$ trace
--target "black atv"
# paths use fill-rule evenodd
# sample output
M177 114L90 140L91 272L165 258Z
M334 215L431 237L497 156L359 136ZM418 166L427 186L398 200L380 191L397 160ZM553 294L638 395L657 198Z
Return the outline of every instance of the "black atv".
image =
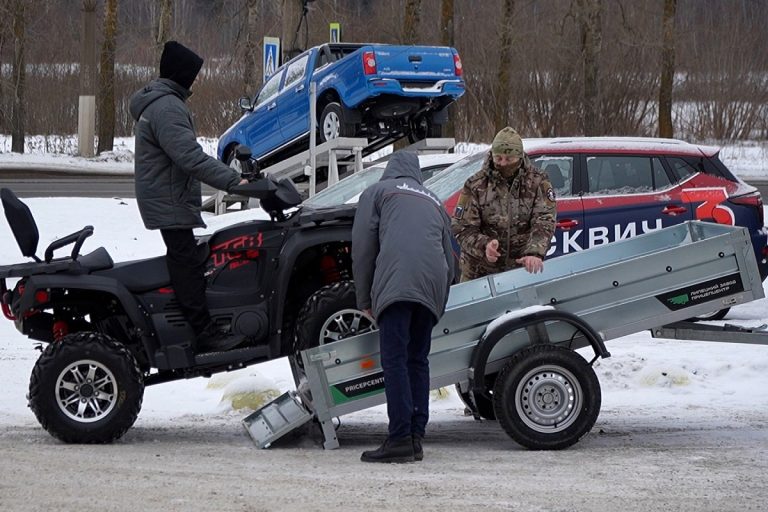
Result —
M372 320L357 309L351 274L350 238L355 205L318 210L302 207L300 195L289 180L278 181L257 174L250 183L238 187L236 194L257 198L272 219L242 222L200 239L198 249L207 255L207 299L212 317L219 327L245 337L245 341L229 351L196 354L193 343L194 333L178 307L170 281L165 257L115 263L103 247L82 255L80 249L93 231L91 225L50 244L42 260L36 256L39 233L29 208L8 189L0 191L5 214L23 255L35 261L0 267L0 296L4 317L14 321L18 331L45 345L30 378L29 404L42 426L55 437L69 443L108 443L122 436L133 424L140 412L144 386L238 369L270 359L294 355L300 350L373 329ZM54 251L73 245L70 255L54 258ZM246 152L239 157L247 161Z

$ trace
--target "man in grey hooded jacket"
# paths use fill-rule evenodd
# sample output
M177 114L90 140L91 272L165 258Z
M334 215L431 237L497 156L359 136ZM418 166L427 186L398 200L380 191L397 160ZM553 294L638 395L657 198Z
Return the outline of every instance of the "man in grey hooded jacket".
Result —
M389 422L389 436L379 449L363 452L361 459L366 462L407 462L424 458L421 443L428 419L429 383L428 355L430 350L432 329L444 312L451 284L457 274L458 257L454 252L455 243L452 238L450 220L439 199L423 185L417 156L412 153L400 152L393 155L379 182L365 190L359 200L352 233L352 268L355 282L358 307L375 317L379 327L381 362L384 376Z
M201 181L215 188L228 191L238 184L246 183L236 171L204 153L197 140L191 114L185 102L191 94L190 89L202 66L203 60L191 50L173 40L165 44L160 63L160 78L152 81L133 95L130 102L130 112L135 121L135 188L140 214L147 229L159 229L167 249L167 264L174 291L183 313L195 332L194 346L198 352L228 349L240 342L242 338L219 331L210 316L206 303L204 271L207 252L197 245L192 228L205 226L201 216Z

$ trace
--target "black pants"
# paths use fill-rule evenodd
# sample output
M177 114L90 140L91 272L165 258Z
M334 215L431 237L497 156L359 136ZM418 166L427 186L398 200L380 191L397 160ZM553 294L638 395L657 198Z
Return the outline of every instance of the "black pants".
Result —
M429 367L428 356L431 345L431 333L436 321L431 311L421 304L412 302L395 302L382 311L378 319L382 368L384 374L385 390L389 423L389 439L400 439L409 437L413 434L424 436L429 414Z
M167 249L166 259L171 281L176 298L185 317L192 327L196 335L200 334L211 321L205 295L206 285L204 275L207 254L196 242L192 229L165 229L160 231Z

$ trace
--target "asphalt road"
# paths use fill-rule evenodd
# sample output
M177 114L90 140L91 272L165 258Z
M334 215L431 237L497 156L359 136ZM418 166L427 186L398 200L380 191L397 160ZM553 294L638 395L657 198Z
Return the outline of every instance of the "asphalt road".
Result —
M51 171L12 170L4 169L0 173L0 188L11 188L21 198L42 197L92 197L96 198L123 197L131 198L135 196L134 181L133 176L89 173L88 174L66 173ZM203 195L210 195L215 191L211 188L203 184Z
M12 188L19 197L135 197L133 176L88 173L90 174L62 173L52 171L33 171L35 178L29 178L31 172L27 170L15 170L3 169L0 173L0 188ZM746 181L757 188L768 203L768 179L762 178L754 178ZM215 190L203 184L203 195L212 195Z

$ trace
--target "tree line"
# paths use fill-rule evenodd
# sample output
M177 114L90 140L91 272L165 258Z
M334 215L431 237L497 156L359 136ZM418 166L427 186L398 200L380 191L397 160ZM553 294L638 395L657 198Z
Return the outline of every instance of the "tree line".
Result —
M510 124L527 137L602 135L672 136L700 140L768 139L768 2L755 0L91 0L0 0L0 133L11 133L13 151L23 152L23 135L69 134L77 132L78 98L89 85L96 96L98 152L111 149L114 137L132 135L133 122L127 109L131 93L156 76L163 43L174 38L197 51L206 61L189 103L200 135L216 137L241 115L236 98L257 93L262 81L262 44L264 36L280 36L284 57L329 40L329 22L340 22L343 41L454 46L461 54L467 93L450 109L451 130L458 140L487 142L499 128ZM96 20L94 69L83 62L86 18L89 14Z

